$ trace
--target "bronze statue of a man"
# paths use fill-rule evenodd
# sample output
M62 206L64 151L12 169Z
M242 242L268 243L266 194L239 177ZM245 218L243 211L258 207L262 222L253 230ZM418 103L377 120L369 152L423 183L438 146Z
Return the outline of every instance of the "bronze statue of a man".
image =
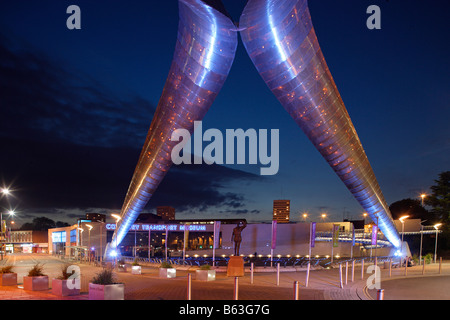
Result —
M247 223L244 219L242 227L241 225L241 221L238 222L236 227L233 229L231 241L234 241L235 246L234 250L234 254L235 256L239 256L240 246L242 239L241 233L243 229L247 226Z

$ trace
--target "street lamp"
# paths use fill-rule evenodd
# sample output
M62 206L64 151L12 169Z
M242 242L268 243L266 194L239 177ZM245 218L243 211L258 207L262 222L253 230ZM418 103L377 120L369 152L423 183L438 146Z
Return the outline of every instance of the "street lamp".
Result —
M434 263L436 263L437 251L438 236L439 230L438 228L443 224L441 223L437 223L439 224L434 225L434 227L436 230L436 237L435 248Z
M303 213L302 217L303 215L303 219L306 223L306 217L307 219L308 215L305 211L305 213Z
M112 217L116 219L115 226L115 231L117 231L117 225L118 223L121 219L120 215L116 214L111 214ZM115 259L115 265L117 268L117 259L118 251L117 253L118 248L117 245L118 247L117 239L117 235L116 233L116 238L115 251L116 251L114 255Z
M365 220L368 215L365 211L363 214L364 220L364 224L365 226L365 221L367 220Z
M423 239L423 223L427 221L428 220L422 220L420 224L421 224L421 235L420 246L419 261L419 265L421 265L422 261L422 255Z
M87 231L89 232L88 235L89 233L88 241L89 251L88 249L89 255L89 262L91 262L91 248L90 235L91 229L94 227L88 224L86 224L86 228L87 226L89 230Z
M422 208L424 205L424 199L425 199L427 195L423 193L423 194L420 195L421 201Z
M403 249L404 245L404 220L408 218L410 216L406 215L404 216L402 216L399 220L402 224L402 253L403 255L404 247ZM401 254L401 258L403 261L403 257Z
M79 227L77 228L80 232L81 230L81 234L79 231L79 235L80 247L82 247L82 234L84 230L85 229L83 229ZM82 258L81 254L80 255L80 261L81 263ZM80 252L81 253L81 250Z
M324 219L328 216L324 213L322 213L321 216L322 220L326 220Z
M3 214L4 213L0 212L0 240L1 244L0 248L1 254L1 260L3 260L3 252L5 251L3 247L4 243L4 237L6 230L6 221L3 220ZM15 214L14 210L9 210L8 213L10 217L15 215ZM9 189L7 193L4 191L8 189L3 189L1 193L9 195Z

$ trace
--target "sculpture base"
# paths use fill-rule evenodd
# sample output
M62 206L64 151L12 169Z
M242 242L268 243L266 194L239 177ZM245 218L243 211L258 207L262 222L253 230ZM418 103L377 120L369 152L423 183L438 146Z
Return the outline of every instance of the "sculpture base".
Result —
M244 276L244 262L243 257L239 256L231 256L228 262L227 269L227 276L230 277L240 277Z

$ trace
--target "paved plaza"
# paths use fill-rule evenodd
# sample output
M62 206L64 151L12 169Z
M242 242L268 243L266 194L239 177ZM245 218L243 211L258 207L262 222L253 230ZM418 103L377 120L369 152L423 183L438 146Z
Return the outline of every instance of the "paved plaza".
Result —
M286 271L282 266L278 286L276 268L256 268L252 284L250 274L246 272L245 276L239 278L239 300L293 300L294 294L294 282L299 281L299 300L369 300L376 299L377 289L367 290L367 278L374 277L372 273L364 273L362 278L361 266L356 266L352 282L352 269L350 263L347 272L344 264L342 275L343 288L340 288L339 268L316 270L311 271L308 289L305 287L306 271ZM225 269L217 269L216 280L207 282L195 280L195 267L181 267L177 269L176 278L168 279L159 278L157 266L142 266L142 275L132 275L129 267L127 272L116 272L117 281L125 283L125 300L187 300L187 274L192 273L191 300L233 300L234 288L234 277L226 277ZM14 264L14 271L18 273L18 286L0 287L0 300L88 300L88 283L101 268L87 263L77 263L81 271L81 295L72 297L59 297L53 294L51 288L51 279L58 276L62 265L67 262L52 256L41 254L14 254L7 257L0 264ZM381 288L385 290L385 300L412 300L419 299L446 300L450 299L450 261L444 261L439 274L439 264L426 265L424 276L422 266L409 267L405 277L405 268L393 268L390 276L388 268L384 269L381 264ZM43 291L30 291L24 290L22 285L23 277L35 262L44 263L44 273L49 276L49 290Z

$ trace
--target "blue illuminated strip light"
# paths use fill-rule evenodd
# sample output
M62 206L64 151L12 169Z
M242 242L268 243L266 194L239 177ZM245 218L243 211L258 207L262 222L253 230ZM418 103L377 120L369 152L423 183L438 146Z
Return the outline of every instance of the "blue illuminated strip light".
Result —
M367 157L324 58L314 30L306 0L249 0L241 16L239 25L244 45L253 63L267 85L283 106L300 127L357 200L374 221L378 221L379 228L390 242L397 248L401 245L398 232L394 224L388 207Z

